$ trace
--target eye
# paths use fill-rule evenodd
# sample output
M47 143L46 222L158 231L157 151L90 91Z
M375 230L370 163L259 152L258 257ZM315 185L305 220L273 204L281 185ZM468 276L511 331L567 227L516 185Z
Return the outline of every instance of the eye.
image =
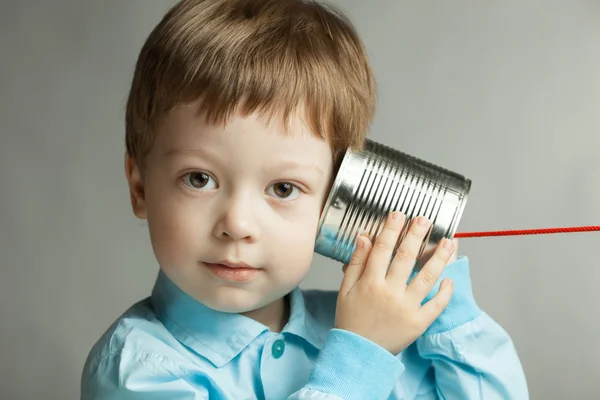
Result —
M281 183L276 183L271 186L267 189L267 194L278 199L283 200L293 200L297 198L301 194L301 190L293 184L285 182L279 182Z
M196 190L206 190L213 189L217 187L215 180L211 176L206 173L202 172L192 172L183 176L183 183L190 188Z

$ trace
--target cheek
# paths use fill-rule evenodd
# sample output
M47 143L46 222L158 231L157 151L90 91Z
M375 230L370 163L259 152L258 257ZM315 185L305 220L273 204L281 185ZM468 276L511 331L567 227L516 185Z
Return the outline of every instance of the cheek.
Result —
M161 195L151 193L147 200L147 218L152 245L157 259L161 266L171 266L180 265L190 260L190 256L195 257L198 249L201 238L199 236L197 220L197 216L191 213L190 207L165 195L166 191Z
M273 250L277 252L277 257L279 261L289 265L293 265L298 268L305 264L307 269L312 260L317 226L320 215L318 211L318 207L311 207L311 209L300 213L298 217L287 221L282 228L275 232Z

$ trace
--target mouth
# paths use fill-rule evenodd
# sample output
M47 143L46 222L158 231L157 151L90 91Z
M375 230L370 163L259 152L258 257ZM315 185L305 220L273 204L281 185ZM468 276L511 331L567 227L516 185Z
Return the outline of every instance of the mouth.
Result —
M213 263L203 262L202 264L214 275L219 278L230 281L241 282L249 281L256 277L262 269L257 268L242 262L220 261L219 262Z
M243 262L235 262L224 260L225 261L220 261L212 264L222 265L223 266L234 269L258 269L256 268Z

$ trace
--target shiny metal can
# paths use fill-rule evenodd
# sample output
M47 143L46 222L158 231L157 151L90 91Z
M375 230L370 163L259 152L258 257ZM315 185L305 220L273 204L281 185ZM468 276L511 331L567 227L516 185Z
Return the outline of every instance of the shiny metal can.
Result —
M367 139L363 148L359 151L348 150L344 156L325 204L320 219L315 244L315 251L319 254L344 263L349 263L359 235L366 234L372 242L380 232L387 216L393 211L402 211L407 217L396 248L406 233L412 220L419 216L426 216L431 222L431 227L421 247L417 259L421 259L423 252L434 248L444 238L452 239L463 213L471 186L471 180L459 174L378 143Z

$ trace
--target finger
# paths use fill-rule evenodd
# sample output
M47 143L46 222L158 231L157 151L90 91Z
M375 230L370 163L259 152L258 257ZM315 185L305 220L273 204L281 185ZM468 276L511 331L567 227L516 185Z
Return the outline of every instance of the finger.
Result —
M454 244L455 249L458 249L459 241L461 241L457 238L453 238L452 240Z
M402 240L392 261L390 268L388 272L387 279L394 282L401 282L405 285L415 265L416 259L422 245L423 241L429 230L430 222L426 217L420 216L413 220L405 236Z
M446 265L448 265L448 261L454 250L454 245L452 241L444 238L438 245L433 255L413 279L408 286L407 291L407 295L417 299L420 303L424 299L433 288L440 277Z
M434 297L422 306L420 312L428 328L440 315L447 307L452 297L454 287L452 280L448 279L444 279L441 284L439 290Z
M437 246L431 248L427 245L426 249L416 262L415 268L419 270L426 264L433 255L437 248ZM451 239L454 243L454 251L446 264L450 264L457 261L458 251L458 243L459 239Z
M453 238L452 241L454 244L454 250L450 258L448 263L453 263L451 262L457 261L458 255L458 253L459 239Z
M391 261L392 255L400 233L404 224L405 218L403 213L396 211L389 214L382 230L375 240L370 253L368 259L363 276L366 279L384 279Z
M368 256L371 248L371 244L368 238L362 235L358 237L355 250L349 264L345 266L344 277L341 284L340 291L341 293L346 294L352 289L363 273Z

